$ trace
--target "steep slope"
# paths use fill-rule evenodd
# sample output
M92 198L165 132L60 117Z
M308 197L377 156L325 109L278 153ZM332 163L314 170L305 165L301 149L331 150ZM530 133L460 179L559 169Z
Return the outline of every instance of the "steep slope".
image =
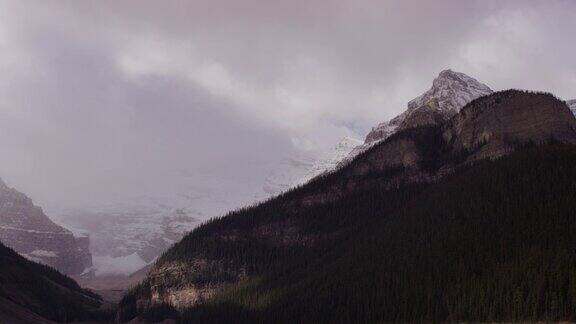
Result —
M565 103L548 94L509 90L482 97L469 103L460 113L442 124L405 129L377 144L344 167L310 182L306 185L255 207L237 211L199 227L163 255L151 270L147 279L123 299L120 315L122 319L129 319L138 314L175 314L171 307L181 310L211 301L216 302L223 296L234 295L256 285L259 292L245 300L236 300L229 306L248 316L256 309L267 309L277 303L293 303L290 290L272 289L278 282L276 278L288 275L295 284L311 278L324 282L318 275L320 269L310 272L297 270L313 263L325 272L338 270L326 263L327 269L313 261L323 257L329 250L338 257L339 250L330 250L365 226L372 227L374 219L402 210L405 203L420 193L428 185L452 173L457 169L484 158L495 159L531 145L543 145L550 142L576 144L576 120ZM309 323L323 318L308 317L301 308L294 319L285 313L268 321L297 322L304 319ZM365 255L365 260L385 258L399 258L399 254ZM199 305L192 313L191 317L210 311ZM373 278L385 283L391 278L384 276ZM356 299L361 289L352 294L344 295ZM338 282L330 281L326 284L338 286Z
M0 298L0 318L7 323L14 324L45 324L54 323L54 322L47 320L25 308L16 304L15 304L8 300Z
M346 158L342 160L342 165L351 161L354 157L367 150L380 141L384 140L396 132L401 130L419 126L432 125L436 125L448 119L460 111L460 109L473 100L482 96L488 95L493 92L488 86L465 74L448 69L441 72L433 81L432 87L422 95L409 101L405 111L391 120L382 123L372 129L366 137L364 144L357 146Z
M5 315L2 319L15 318L12 322L17 323L16 318L26 322L26 318L33 319L39 317L55 321L76 321L92 319L106 319L106 314L99 310L101 302L98 296L80 288L73 280L51 268L25 259L14 251L0 244L0 314Z
M92 260L89 250L89 238L85 236L75 237L72 232L54 223L43 213L42 209L34 205L30 198L8 186L0 180L0 242L12 248L27 258L31 260L49 265L67 274L79 274L92 266Z
M261 276L243 281L237 286L226 288L208 300L186 311L182 318L182 323L368 323L391 322L543 322L573 321L576 317L575 268L574 235L576 219L572 211L576 206L576 169L573 162L576 157L576 146L551 146L523 150L495 161L487 161L466 167L434 184L385 192L369 191L360 196L349 196L325 212L331 220L344 217L359 223L341 237L310 252L297 255ZM391 198L402 200L397 206L392 206ZM346 209L342 214L335 208Z

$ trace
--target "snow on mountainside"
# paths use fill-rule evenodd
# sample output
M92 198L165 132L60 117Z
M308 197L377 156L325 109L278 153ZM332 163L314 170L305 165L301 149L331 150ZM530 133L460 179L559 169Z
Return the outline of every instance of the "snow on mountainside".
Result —
M408 102L407 108L404 112L392 119L382 123L373 128L366 137L364 144L358 146L341 162L344 164L350 161L359 154L365 151L377 143L387 138L399 130L427 124L436 124L451 117L460 111L460 109L473 100L493 92L489 87L470 77L463 73L457 72L448 69L441 72L433 81L432 87L423 94Z
M310 169L308 169L304 176L292 183L292 186L301 185L322 174L335 170L340 162L347 156L348 156L353 149L362 143L362 141L351 137L345 137L331 150L324 154L321 158L317 159Z
M315 161L302 177L289 181L290 177L294 177L298 172L293 171L288 176L284 172L281 180L269 181L276 184L275 188L282 189L268 192L277 194L287 189L307 182L318 175L331 171L350 161L356 156L381 141L387 138L399 130L425 124L435 123L450 118L468 103L475 99L493 92L489 87L463 73L453 71L448 69L441 72L433 81L432 87L422 95L408 102L407 108L403 113L388 121L384 122L373 128L367 136L364 143L352 138L345 138L332 150L326 153ZM428 112L435 114L431 116Z
M318 154L315 152L304 152L285 158L284 158L280 164L271 168L267 175L262 189L265 195L270 196L275 196L293 187L296 182L301 178L304 177L307 172L312 169L319 158Z
M203 217L203 212L190 207L182 201L166 200L155 198L146 198L82 208L60 211L59 219L66 224L90 233L91 247L96 275L107 274L129 274L152 262L166 249L181 238L199 224Z
M323 152L308 153L308 155L300 154L285 160L286 162L272 170L267 177L266 182L263 188L264 192L270 196L274 196L294 187L304 184L317 176L335 169L342 159L344 159L354 148L363 142L359 140L351 137L345 137L332 148Z
M437 102L437 110L453 115L460 111L460 109L473 100L482 96L490 94L493 92L489 87L479 82L475 79L463 73L453 71L449 69L441 72L438 77L434 79L432 87L422 95L410 101L408 104L407 115L417 109L428 106L430 102Z
M570 100L566 101L567 104L574 115L576 115L576 99L572 99L574 100Z
M0 179L0 242L9 247L30 260L49 265L66 274L80 274L92 266L92 257L89 251L89 240L87 236L78 235L58 225L46 216L40 207L35 206L30 198L8 186Z

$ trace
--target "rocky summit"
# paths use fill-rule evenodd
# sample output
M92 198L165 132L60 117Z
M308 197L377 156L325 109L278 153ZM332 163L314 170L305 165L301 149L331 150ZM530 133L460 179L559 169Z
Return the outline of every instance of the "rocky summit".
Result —
M56 224L47 217L40 207L34 205L31 199L24 194L7 186L4 182L0 180L0 242L13 249L20 254L30 260L51 266L64 273L72 275L81 274L92 267L92 259L89 249L89 237L84 235L75 236L72 232Z
M493 92L488 86L465 74L448 69L441 72L433 81L432 87L422 95L408 102L406 111L391 120L380 124L369 133L366 138L365 143L369 143L387 138L396 131L413 127L439 123L451 117L460 111L460 109L473 100L482 96L490 94Z
M465 74L448 69L443 71L433 80L431 88L420 96L409 101L404 112L390 120L381 123L372 129L367 135L363 144L356 146L340 164L342 166L353 160L357 155L366 151L374 145L401 130L420 126L435 125L447 120L460 111L460 109L473 100L479 97L494 93L488 86Z

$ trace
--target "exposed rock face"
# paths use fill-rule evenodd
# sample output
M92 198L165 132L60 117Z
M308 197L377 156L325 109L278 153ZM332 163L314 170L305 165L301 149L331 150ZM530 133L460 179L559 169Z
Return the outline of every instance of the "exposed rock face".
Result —
M576 143L576 120L565 103L549 94L507 90L477 99L466 106L454 117L440 125L407 129L393 135L376 145L342 171L342 176L347 179L344 187L339 183L332 185L331 189L310 195L303 200L305 205L313 205L335 200L348 192L360 189L371 181L378 181L382 186L390 188L409 183L433 181L450 172L460 164L487 158L496 158L514 151L518 146L545 143L553 141L564 143Z
M526 145L541 144L549 141L576 144L576 120L565 103L548 94L509 90L492 94L473 101L452 118L439 125L428 125L403 130L376 144L345 166L310 184L285 196L281 202L273 201L269 204L279 203L285 211L284 219L279 215L269 223L260 224L255 218L248 229L237 230L232 224L229 228L214 226L217 230L211 234L210 239L240 242L245 240L262 242L289 249L295 246L309 246L330 237L313 237L297 225L298 211L335 201L368 188L389 189L412 183L432 182L450 173L457 167L485 158L498 158ZM202 251L211 251L199 244L197 250L188 252L183 256L155 264L142 289L146 292L135 297L135 304L145 308L154 304L171 303L179 309L195 305L210 297L224 285L240 282L245 275L244 270L254 266L254 260L243 263L226 256L220 256L207 260ZM202 236L202 232L194 232L190 235ZM267 208L265 204L256 208Z
M179 309L184 309L190 305L193 305L208 299L213 296L216 290L223 287L225 283L221 282L206 282L205 284L197 283L190 285L180 285L181 289L174 290L172 289L164 289L166 282L170 286L178 285L182 278L188 278L196 273L208 272L215 269L215 265L210 263L205 260L199 259L190 264L174 263L165 265L161 268L152 270L149 274L149 278L151 278L151 304L167 303ZM169 272L169 276L165 275ZM235 281L240 279L237 277Z
M447 120L460 111L460 109L470 102L475 99L492 93L493 91L487 86L470 77L463 73L453 71L448 69L441 72L433 81L432 87L426 92L420 96L408 102L406 111L399 115L389 121L384 122L373 128L366 137L364 144L358 146L342 161L341 165L344 165L352 160L357 155L367 150L379 141L384 140L396 132L405 129L422 126L431 125L437 125Z
M0 180L0 242L13 249L30 260L49 265L66 274L80 274L92 266L92 259L89 249L89 237L75 237L72 232L52 222L43 212L41 208L34 205L29 197L7 186Z
M484 98L468 106L459 114L449 122L443 135L445 140L451 144L451 149L455 152L466 150L474 152L470 159L479 159L498 156L513 150L515 145L519 143L534 143L538 144L550 141L557 141L567 143L575 143L576 120L568 107L563 102L545 94L520 94L516 91L504 91L495 96Z

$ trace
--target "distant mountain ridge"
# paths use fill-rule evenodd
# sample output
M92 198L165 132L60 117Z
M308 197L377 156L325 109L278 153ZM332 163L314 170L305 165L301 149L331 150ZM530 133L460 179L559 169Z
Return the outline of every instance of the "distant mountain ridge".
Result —
M53 267L66 274L80 274L92 267L92 259L89 249L89 238L84 235L75 235L70 231L56 224L45 215L40 207L35 206L30 198L14 189L8 187L4 182L0 180L0 242L12 248L25 257L33 261L43 263Z

